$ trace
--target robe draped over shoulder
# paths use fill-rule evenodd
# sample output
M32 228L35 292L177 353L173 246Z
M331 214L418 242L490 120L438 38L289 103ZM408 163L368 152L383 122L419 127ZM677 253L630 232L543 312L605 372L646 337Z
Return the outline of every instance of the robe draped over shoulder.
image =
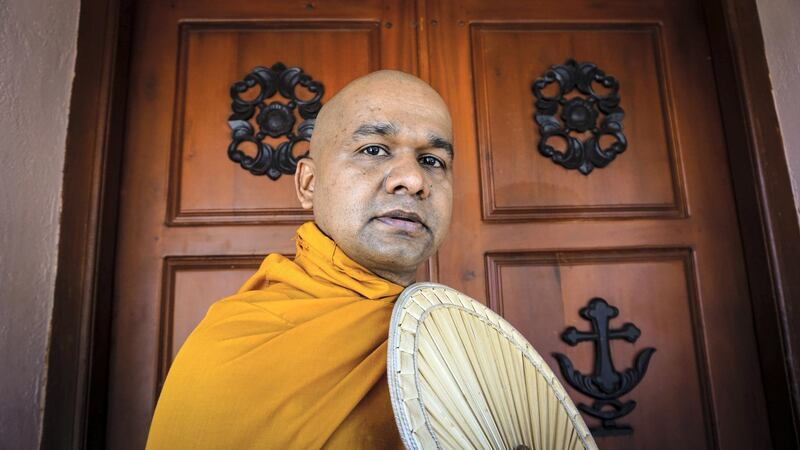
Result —
M301 449L334 448L361 449L402 448L391 407L386 379L387 336L393 304L403 287L376 276L349 258L310 221L299 228L296 237L297 254L293 261L275 253L267 256L256 273L242 287L237 294L215 303L181 348L173 362L159 398L149 435L147 449Z

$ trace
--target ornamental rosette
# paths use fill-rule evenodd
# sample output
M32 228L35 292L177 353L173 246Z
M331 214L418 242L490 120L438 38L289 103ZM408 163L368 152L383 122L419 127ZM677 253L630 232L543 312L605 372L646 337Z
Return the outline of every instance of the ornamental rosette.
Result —
M540 140L537 147L541 154L567 169L576 169L586 176L595 168L605 167L627 148L627 140L623 133L622 121L624 117L624 110L620 107L619 84L615 77L607 75L594 64L589 62L579 63L571 59L560 65L554 65L531 85L532 91L536 99L534 119L539 126ZM566 149L562 151L556 149L549 143L551 139L560 139L566 141ZM601 141L602 136L611 136L611 144L603 148ZM583 141L572 133L584 133L590 131L590 136ZM544 92L555 84L555 95L549 96ZM594 85L602 86L607 92L600 94L594 89ZM571 95L576 89L579 95Z
M299 142L310 141L316 117L322 105L321 100L324 93L324 86L319 82L315 81L299 67L287 67L281 63L277 63L270 67L256 67L242 80L235 82L230 89L232 113L228 119L232 139L227 151L229 158L254 175L265 175L274 181L285 174L290 175L295 173L297 162L307 154L295 155L293 149ZM252 143L256 149L256 155L249 155L240 149L240 145L246 142ZM267 136L274 138L285 136L286 140L274 147L263 141ZM299 85L312 94L311 98L305 100L297 96L296 90ZM266 102L277 94L288 100L284 103L276 100ZM295 112L304 120L297 126Z

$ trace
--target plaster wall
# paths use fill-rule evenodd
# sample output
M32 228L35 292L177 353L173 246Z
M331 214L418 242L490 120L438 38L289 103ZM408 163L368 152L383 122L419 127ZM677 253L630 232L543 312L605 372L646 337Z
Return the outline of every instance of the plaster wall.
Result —
M53 302L61 201L62 178L69 104L76 53L79 0L0 0L0 449L36 449L40 441L46 377L46 360Z
M793 191L795 202L795 210L800 220L800 24L800 0L757 0L757 4L774 98L793 186Z

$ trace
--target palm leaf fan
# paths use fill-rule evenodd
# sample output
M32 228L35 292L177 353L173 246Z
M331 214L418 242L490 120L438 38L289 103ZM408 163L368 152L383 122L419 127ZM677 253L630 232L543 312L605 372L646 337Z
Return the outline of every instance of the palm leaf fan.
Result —
M417 283L405 289L394 306L389 333L388 378L392 405L402 440L408 449L519 449L542 450L597 449L596 445L580 415L552 371L522 335L507 322L484 305L453 289L433 283Z

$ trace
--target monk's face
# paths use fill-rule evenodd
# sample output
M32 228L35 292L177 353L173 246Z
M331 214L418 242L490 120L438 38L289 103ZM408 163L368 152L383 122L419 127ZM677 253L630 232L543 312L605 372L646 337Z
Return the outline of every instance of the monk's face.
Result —
M417 267L436 251L446 234L451 219L453 162L451 121L446 106L433 89L419 80L403 74L379 72L377 77L357 80L333 99L319 115L311 145L311 159L300 162L296 178L299 196L305 208L313 207L316 223L348 256L377 274L403 285L413 282Z

